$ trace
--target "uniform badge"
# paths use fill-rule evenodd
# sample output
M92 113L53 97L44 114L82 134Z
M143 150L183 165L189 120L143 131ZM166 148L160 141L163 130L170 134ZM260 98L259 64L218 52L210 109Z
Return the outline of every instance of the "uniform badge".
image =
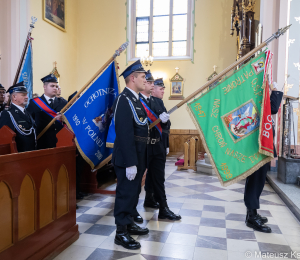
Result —
M143 121L143 118L141 116L140 121Z

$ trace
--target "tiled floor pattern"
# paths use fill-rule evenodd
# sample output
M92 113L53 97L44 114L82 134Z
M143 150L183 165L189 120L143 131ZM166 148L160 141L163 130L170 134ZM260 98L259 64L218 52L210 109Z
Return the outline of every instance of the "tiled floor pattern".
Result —
M270 186L266 183L261 199L261 205L260 214L268 217L273 233L267 234L257 232L247 227L244 222L246 210L243 201L244 181L225 188L221 186L217 178L189 171L176 171L174 164L176 160L175 156L169 156L166 165L166 189L169 207L176 213L182 215L182 220L174 222L163 220L158 220L158 210L143 207L144 192L141 193L138 209L144 220L143 225L150 229L150 233L145 236L132 236L142 244L141 250L131 251L114 244L115 227L113 213L115 196L93 194L78 202L77 219L80 235L79 239L54 259L59 260L140 260L173 260L177 259L210 260L277 259L296 259L300 259L300 224ZM247 258L244 252L250 252Z

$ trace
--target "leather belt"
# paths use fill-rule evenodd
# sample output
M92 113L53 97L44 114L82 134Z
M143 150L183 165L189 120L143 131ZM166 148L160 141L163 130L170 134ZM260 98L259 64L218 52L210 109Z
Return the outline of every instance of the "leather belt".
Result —
M153 144L151 145L158 143L160 140L160 138L155 138L157 139L153 138L150 138L150 144Z
M164 130L163 128L162 132L168 134L170 134L170 130Z
M135 136L134 135L135 141L142 142L144 142L148 144L149 142L149 137L145 137Z

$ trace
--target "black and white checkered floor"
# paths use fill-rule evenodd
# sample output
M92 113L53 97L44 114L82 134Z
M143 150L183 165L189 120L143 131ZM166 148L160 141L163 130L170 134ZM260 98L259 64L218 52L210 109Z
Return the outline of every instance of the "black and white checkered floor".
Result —
M221 186L217 178L191 171L176 171L174 164L176 160L175 156L169 156L166 165L166 190L169 206L175 213L179 213L182 217L181 221L172 222L158 219L158 210L143 207L144 192L141 193L138 209L144 220L143 226L149 227L150 233L145 236L132 236L142 244L141 249L134 251L128 250L114 244L115 227L113 213L115 197L110 195L92 194L78 202L77 218L80 234L79 239L54 259L59 260L120 260L171 260L175 259L210 260L277 259L300 259L300 224L278 196L267 183L261 197L261 205L260 214L268 217L273 233L269 234L257 232L247 227L244 222L246 209L243 202L244 181L225 188Z

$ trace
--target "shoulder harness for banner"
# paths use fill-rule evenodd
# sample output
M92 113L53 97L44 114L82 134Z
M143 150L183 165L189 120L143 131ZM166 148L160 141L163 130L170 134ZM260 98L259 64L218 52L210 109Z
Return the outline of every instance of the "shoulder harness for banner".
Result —
M24 136L28 136L32 134L33 133L34 133L35 139L36 141L36 132L34 127L33 126L28 130L24 130L19 127L13 116L10 111L7 111L9 114L12 122L15 128L20 134Z
M123 94L126 98L128 101L130 107L132 111L135 122L139 125L143 126L147 124L148 123L148 119L147 116L144 120L144 121L139 120L138 116L134 107L130 99L124 94ZM117 108L119 100L121 96L121 94L118 98L116 106L115 111L117 111ZM114 116L114 121L115 119L115 114ZM116 112L115 113L116 115Z

